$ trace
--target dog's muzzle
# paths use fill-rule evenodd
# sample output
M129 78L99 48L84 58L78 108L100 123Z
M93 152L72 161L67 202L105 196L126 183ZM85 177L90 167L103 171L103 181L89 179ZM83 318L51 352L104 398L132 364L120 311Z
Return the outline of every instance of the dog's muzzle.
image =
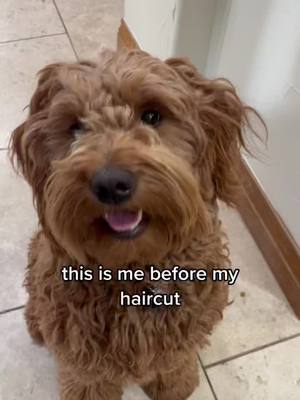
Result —
M102 219L102 224L104 223L106 227L106 232L118 239L131 239L136 237L143 232L146 226L147 219L142 209L134 210L129 210L119 207L131 199L137 187L137 178L131 171L117 167L112 166L101 169L98 169L91 180L91 190L99 202L110 207L109 211L105 212Z

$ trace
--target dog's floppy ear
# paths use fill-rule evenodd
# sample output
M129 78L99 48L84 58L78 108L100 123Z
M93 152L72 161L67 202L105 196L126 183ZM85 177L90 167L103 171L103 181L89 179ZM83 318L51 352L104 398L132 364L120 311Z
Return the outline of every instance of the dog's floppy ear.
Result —
M39 72L39 76L38 83L36 90L30 102L29 110L30 116L38 112L43 110L48 107L53 97L62 89L62 85L58 78L58 72L64 64L60 63L52 64L45 67Z
M16 170L22 173L26 180L35 188L34 181L40 174L37 169L43 170L45 162L44 155L41 149L42 142L41 131L44 122L47 117L47 109L52 99L57 92L61 90L61 85L57 77L57 71L61 64L52 64L47 66L39 72L39 77L37 87L31 99L29 106L29 111L27 119L19 126L12 133L9 147L11 160Z
M202 160L205 165L203 169L203 174L209 172L211 176L211 180L214 186L215 196L230 205L235 204L239 190L239 175L238 171L241 157L240 152L242 148L248 151L245 139L245 132L247 129L256 135L251 126L248 115L250 111L255 114L264 125L263 121L254 109L242 103L233 86L230 82L224 79L215 79L213 80L205 79L187 59L173 58L166 61L166 63L176 70L179 75L189 86L190 90L192 90L198 112L199 124L199 133L204 132L207 137L207 145ZM207 181L207 177L203 177L203 181Z
M10 139L9 150L10 158L15 170L21 173L28 182L32 188L34 201L36 205L40 220L43 221L43 190L45 181L48 175L50 165L45 147L44 132L45 123L47 119L48 109L52 99L61 89L61 85L58 78L57 74L60 64L53 64L46 67L39 72L38 84L29 105L29 112L25 121L13 131Z

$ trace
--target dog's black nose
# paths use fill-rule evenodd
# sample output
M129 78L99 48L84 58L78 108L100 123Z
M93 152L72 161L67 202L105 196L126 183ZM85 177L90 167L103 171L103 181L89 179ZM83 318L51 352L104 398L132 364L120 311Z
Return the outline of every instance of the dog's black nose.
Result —
M136 178L134 174L127 170L115 167L108 167L110 168L101 169L97 170L95 174L92 179L91 186L91 191L95 194L99 201L106 204L120 204L130 199L136 187Z

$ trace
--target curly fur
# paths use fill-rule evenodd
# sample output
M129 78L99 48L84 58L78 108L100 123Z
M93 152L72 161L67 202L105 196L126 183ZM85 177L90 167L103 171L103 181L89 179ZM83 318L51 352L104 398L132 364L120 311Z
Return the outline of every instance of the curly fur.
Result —
M28 119L13 132L10 149L12 161L31 185L40 223L40 229L31 241L26 282L29 298L25 313L29 332L36 341L44 344L54 353L58 364L62 400L120 400L123 387L131 382L139 383L153 400L185 400L198 384L196 350L205 344L215 324L220 321L228 299L228 284L212 282L210 278L205 282L177 282L163 283L169 292L180 291L183 304L180 308L161 307L156 309L140 307L123 307L119 305L120 290L135 294L148 284L147 265L152 264L165 268L177 265L194 268L206 268L209 273L213 267L230 265L227 246L218 217L216 200L220 199L231 205L235 203L239 187L237 171L241 147L245 147L244 128L250 126L247 113L252 110L241 102L231 84L225 80L210 80L203 78L186 59L171 59L163 62L139 50L104 53L100 62L61 63L47 66L40 73L38 86L30 102ZM151 219L146 231L134 240L117 240L99 230L99 220L107 209L94 198L90 190L89 182L96 169L109 164L127 168L139 177L138 190L125 206L130 210L143 209ZM145 268L146 282L95 281L91 282L62 282L60 271L62 265L86 264L93 267L101 264L114 269L118 266ZM148 108L159 110L163 117L162 123L155 128L141 124L140 114ZM75 137L69 129L78 119L84 123L85 133Z

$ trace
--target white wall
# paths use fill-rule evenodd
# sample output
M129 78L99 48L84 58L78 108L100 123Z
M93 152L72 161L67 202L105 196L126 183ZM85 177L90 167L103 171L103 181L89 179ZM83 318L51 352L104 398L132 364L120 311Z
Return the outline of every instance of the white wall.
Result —
M189 57L203 71L205 70L209 47L211 32L213 27L215 12L217 6L218 0L125 0L125 9L124 18L131 32L142 49L162 59L177 55Z
M212 69L216 75L222 75L232 80L237 87L241 97L259 110L266 120L269 130L268 146L261 161L248 159L248 163L264 190L272 204L282 218L298 244L300 245L300 94L300 0L232 0L221 52Z
M199 70L204 73L206 69L207 60L216 11L219 1L220 0L177 0L176 16L174 32L174 37L172 51L171 55L175 55L189 57L194 64L198 66Z
M173 44L176 12L177 0L125 0L124 18L130 30L140 47L153 55L163 59L168 58L171 54Z

